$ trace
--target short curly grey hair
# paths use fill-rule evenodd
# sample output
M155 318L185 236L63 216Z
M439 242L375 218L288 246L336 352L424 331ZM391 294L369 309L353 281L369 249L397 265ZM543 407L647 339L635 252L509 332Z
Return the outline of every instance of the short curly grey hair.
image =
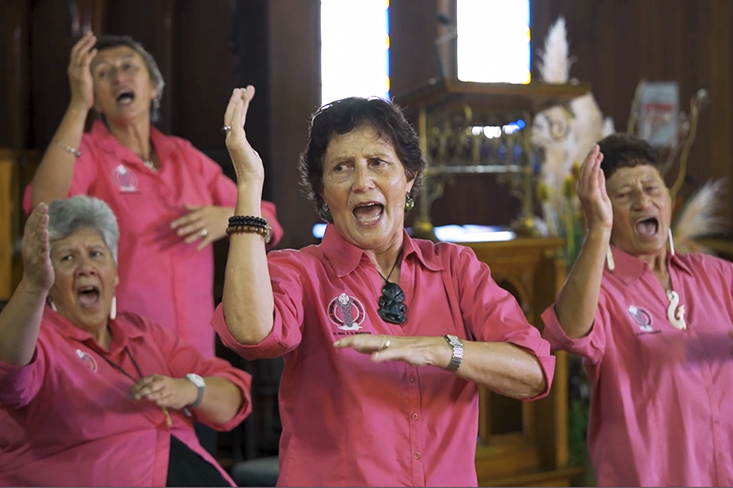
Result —
M48 207L49 222L48 226L49 238L51 242L66 238L82 228L90 227L98 231L107 247L110 251L117 266L119 231L117 220L113 212L105 202L97 198L85 195L77 195L66 199L53 201Z
M100 51L113 48L120 46L126 46L132 49L140 55L145 63L148 71L157 91L157 94L151 105L151 121L156 122L160 119L160 102L162 98L165 82L154 58L140 43L134 40L129 36L103 35L98 37L94 48Z

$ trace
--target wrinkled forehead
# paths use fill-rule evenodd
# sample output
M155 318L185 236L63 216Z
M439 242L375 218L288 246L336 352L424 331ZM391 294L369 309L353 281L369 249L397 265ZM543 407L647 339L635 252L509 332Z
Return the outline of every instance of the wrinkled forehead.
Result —
M633 166L627 166L619 167L606 181L607 188L619 188L626 185L631 185L635 183L657 182L664 185L664 181L657 167L650 164L640 164Z
M98 67L109 64L116 64L122 61L129 60L135 60L145 65L143 58L136 50L126 45L118 45L120 46L111 47L100 50L94 58L91 64L91 69L93 70Z
M374 152L387 154L391 154L395 152L395 148L390 140L382 135L376 128L370 125L360 125L346 133L342 134L334 133L330 136L326 149L325 160L348 156L355 152Z
M92 227L80 227L66 237L50 241L50 251L52 256L58 254L76 249L100 248L105 250L109 250L100 232L96 229Z

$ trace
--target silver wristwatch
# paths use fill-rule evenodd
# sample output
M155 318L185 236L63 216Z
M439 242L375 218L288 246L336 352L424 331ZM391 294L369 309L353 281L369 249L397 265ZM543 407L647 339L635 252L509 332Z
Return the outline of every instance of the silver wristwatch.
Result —
M446 369L448 371L453 372L457 371L462 361L463 357L463 350L464 352L463 342L455 335L448 334L444 336L449 345L452 347L452 355L451 360Z
M196 400L192 404L188 405L193 408L197 407L201 402L203 398L204 394L205 386L205 382L203 378L197 374L193 373L189 373L184 377L193 383L198 389L198 394Z

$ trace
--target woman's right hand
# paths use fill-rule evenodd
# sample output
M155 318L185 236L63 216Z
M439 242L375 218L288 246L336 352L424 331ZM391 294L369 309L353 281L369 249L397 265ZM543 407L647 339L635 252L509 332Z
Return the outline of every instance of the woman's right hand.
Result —
M22 241L23 277L31 287L39 293L47 293L54 283L55 275L50 256L50 247L48 229L48 207L44 202L36 207L28 218L26 222Z
M73 47L71 51L69 65L67 71L71 89L71 100L70 104L76 108L89 110L94 105L94 95L93 80L90 68L91 62L98 52L94 47L97 40L96 36L91 32L87 32Z
M224 118L224 126L230 128L226 134L226 146L231 157L238 181L240 183L264 180L264 170L262 161L259 155L248 142L244 129L248 107L255 94L255 88L249 84L246 88L235 88L227 106Z
M595 144L581 165L577 182L577 192L583 211L589 229L611 229L613 224L613 214L612 205L606 189L605 177L601 167L603 156L598 145Z

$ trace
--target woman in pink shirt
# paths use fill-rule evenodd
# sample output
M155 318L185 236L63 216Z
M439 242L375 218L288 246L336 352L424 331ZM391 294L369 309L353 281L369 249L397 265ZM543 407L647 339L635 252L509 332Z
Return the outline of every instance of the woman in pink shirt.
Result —
M476 486L475 456L478 420L478 384L520 400L538 398L549 392L555 362L539 332L527 322L516 300L491 279L489 268L467 247L410 238L404 228L405 210L410 208L425 165L417 136L397 107L382 99L349 98L321 107L312 118L309 143L299 166L303 182L321 215L329 222L322 243L299 250L273 251L266 257L264 239L270 230L259 212L264 175L262 161L246 140L243 125L255 88L235 89L225 114L226 143L236 169L239 198L228 229L231 237L223 300L212 322L225 344L246 358L285 356L279 397L282 425L279 485L320 486Z
M117 258L118 227L111 209L101 200L83 195L38 206L27 220L22 247L24 267L23 279L0 315L0 486L233 486L231 478L198 442L193 425L196 420L218 430L231 430L250 412L250 376L220 359L205 359L194 347L152 322L137 315L116 311L114 293L118 283Z
M553 346L582 356L593 387L588 438L590 454L601 486L733 486L733 411L733 343L733 263L703 254L675 254L671 230L672 201L659 169L658 153L646 142L631 135L617 134L604 138L592 150L580 167L577 190L588 227L585 243L555 304L544 312L545 336Z
M96 196L108 203L117 217L120 228L120 285L116 292L120 311L133 311L151 319L194 345L206 358L215 356L214 332L208 325L214 310L213 284L214 272L213 242L225 236L226 220L232 214L237 195L235 183L223 173L221 167L185 140L163 134L154 127L165 83L154 59L140 44L125 36L94 36L90 31L72 47L68 69L71 97L67 110L26 192L25 206L27 213L40 203L79 194ZM277 223L274 204L263 201L261 211L274 227L270 246L275 245L283 234ZM87 134L83 131L90 108L99 116Z

